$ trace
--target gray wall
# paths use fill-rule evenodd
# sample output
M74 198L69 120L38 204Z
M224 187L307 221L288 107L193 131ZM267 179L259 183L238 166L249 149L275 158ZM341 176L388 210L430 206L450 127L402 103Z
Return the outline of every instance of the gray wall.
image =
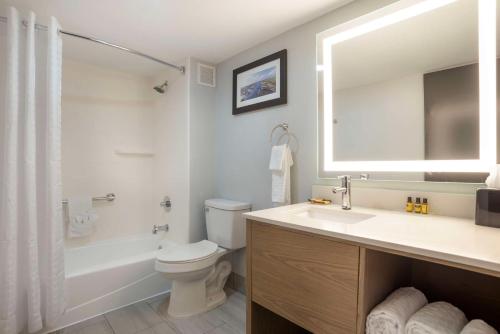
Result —
M216 194L221 197L251 202L254 210L271 207L271 177L268 167L270 150L269 135L272 128L283 120L289 122L290 130L298 138L299 148L294 156L295 164L292 169L292 202L301 202L310 197L312 184L333 184L337 182L329 179L317 179L317 117L316 94L316 37L317 33L395 2L395 0L358 0L237 55L219 64L217 70L215 142L216 180ZM288 104L263 110L232 116L232 71L236 68L282 49L288 49ZM473 193L478 186L471 184L382 181L369 181L361 182L353 181L353 186L427 191L469 193Z
M316 94L316 34L322 31L370 12L394 2L396 0L357 0L349 4L237 55L217 65L217 85L215 97L215 192L218 197L251 202L254 210L271 207L271 175L268 169L269 157L271 146L269 139L271 129L280 122L288 121L291 132L299 139L298 148L294 157L295 164L292 169L292 203L304 201L311 196L312 184L335 184L336 180L318 178L317 165L317 117ZM253 112L232 116L232 70L241 66L283 49L288 49L288 104ZM392 181L353 181L353 187L368 187L375 188L464 193L473 193L478 185L451 183L405 182ZM233 272L245 276L245 266L244 249L232 254Z
M264 43L235 56L217 66L216 113L215 137L216 147L216 190L218 195L226 198L251 202L254 210L271 207L271 175L268 168L270 150L269 135L272 128L281 121L288 121L291 131L298 138L299 146L294 156L295 164L292 169L292 202L305 201L311 195L311 187L317 180L317 122L316 99L316 33L367 13L390 3L394 0L360 0L338 9L313 21L298 27ZM236 68L282 49L288 49L288 104L263 110L232 116L232 71Z
M187 67L189 98L188 102L189 144L189 209L190 223L189 236L190 242L198 241L206 238L206 233L205 218L203 209L205 200L214 197L215 189L214 176L215 170L214 155L215 139L214 141L215 125L214 109L215 103L215 89L210 87L197 84L197 65L200 60L193 58L189 58L187 62L188 68Z

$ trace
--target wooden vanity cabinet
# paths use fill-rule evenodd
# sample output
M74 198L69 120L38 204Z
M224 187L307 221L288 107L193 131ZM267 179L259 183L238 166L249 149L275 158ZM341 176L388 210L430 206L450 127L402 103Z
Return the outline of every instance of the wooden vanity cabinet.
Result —
M466 265L402 252L391 249L382 249L274 225L247 220L247 334L303 334L307 333L364 334L366 318L372 308L382 301L395 289L405 286L414 286L425 294L430 302L444 300L463 310L469 319L480 318L500 330L500 273Z
M249 220L247 227L247 296L248 302L247 333L265 333L265 327L262 323L254 324L260 320L256 316L252 317L252 312L259 308L254 303L299 326L303 329L315 333L355 333L357 325L358 286L360 247L334 241L320 236L307 234ZM292 333L301 332L291 328L280 332ZM268 319L269 325L273 322Z

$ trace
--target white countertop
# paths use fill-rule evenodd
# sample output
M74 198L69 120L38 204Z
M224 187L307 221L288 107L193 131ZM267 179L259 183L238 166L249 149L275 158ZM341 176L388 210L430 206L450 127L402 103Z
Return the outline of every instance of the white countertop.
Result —
M297 214L312 207L327 210L344 211L337 205L320 206L307 203L293 205L245 213L246 218L257 221L355 242L370 246L381 247L394 250L472 266L490 270L500 273L500 229L475 225L474 220L432 215L428 215L355 207L349 212L373 215L375 217L356 223L340 223L298 216Z

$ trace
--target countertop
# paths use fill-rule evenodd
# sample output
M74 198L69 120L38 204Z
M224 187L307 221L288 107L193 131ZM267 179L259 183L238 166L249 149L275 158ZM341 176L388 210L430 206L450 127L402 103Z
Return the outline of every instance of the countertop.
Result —
M500 273L500 229L475 225L474 220L432 215L425 215L410 213L354 207L349 211L343 210L337 205L318 206L306 203L292 205L245 213L245 218L261 222L345 240L368 246L380 247L386 249L443 260L484 269ZM320 219L298 216L311 208L338 211L339 214L346 213L374 215L370 218L356 223L340 223Z

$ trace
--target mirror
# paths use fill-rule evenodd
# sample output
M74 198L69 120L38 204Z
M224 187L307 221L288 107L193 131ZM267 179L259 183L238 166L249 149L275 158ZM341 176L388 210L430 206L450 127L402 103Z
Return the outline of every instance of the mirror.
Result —
M318 69L318 99L320 127L320 176L328 176L336 172L368 172L373 178L433 181L484 182L488 169L496 162L496 77L495 72L496 52L494 48L496 37L495 1L470 0L404 0L357 19L319 34L317 39Z

